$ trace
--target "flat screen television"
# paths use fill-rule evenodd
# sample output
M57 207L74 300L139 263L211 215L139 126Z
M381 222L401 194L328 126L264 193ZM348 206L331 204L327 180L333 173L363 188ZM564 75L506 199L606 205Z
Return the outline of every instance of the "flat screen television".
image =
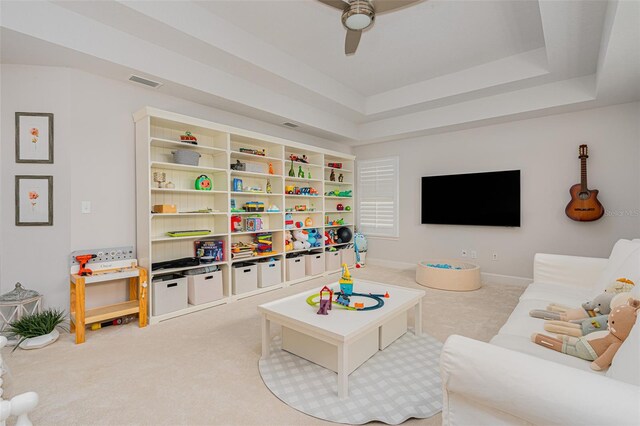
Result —
M520 187L520 170L503 171L422 177L421 200L421 224L475 225L490 226L519 227L521 222Z

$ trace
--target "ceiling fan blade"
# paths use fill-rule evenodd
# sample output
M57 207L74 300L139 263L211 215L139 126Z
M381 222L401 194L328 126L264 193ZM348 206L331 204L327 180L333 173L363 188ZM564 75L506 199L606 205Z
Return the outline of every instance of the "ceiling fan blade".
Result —
M376 13L383 13L391 11L397 9L422 1L423 0L372 0L373 5Z
M349 5L348 3L342 0L319 0L319 1L342 11Z
M362 32L361 30L347 30L345 42L345 55L351 55L355 53L359 44Z

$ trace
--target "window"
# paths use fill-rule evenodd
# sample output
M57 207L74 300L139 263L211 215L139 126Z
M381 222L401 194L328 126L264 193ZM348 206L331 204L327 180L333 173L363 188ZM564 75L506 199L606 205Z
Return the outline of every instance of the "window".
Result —
M399 229L398 207L399 199L399 157L394 157L357 161L358 191L358 217L359 231L368 236L399 237Z

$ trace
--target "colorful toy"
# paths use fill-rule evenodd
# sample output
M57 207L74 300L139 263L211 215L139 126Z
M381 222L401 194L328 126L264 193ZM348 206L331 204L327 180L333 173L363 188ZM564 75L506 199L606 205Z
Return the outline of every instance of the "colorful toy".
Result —
M334 163L330 162L329 164L328 162L328 167L332 168L341 169L342 167L342 163Z
M294 249L293 240L293 236L290 231L285 231L284 235L285 243L285 251L290 251Z
M314 228L307 230L308 234L308 242L310 243L311 247L320 247L322 246L321 235L318 230L318 229Z
M308 160L306 155L302 155L302 157L298 156L299 155L290 154L290 159L292 162L295 161L303 163L308 163Z
M197 145L197 139L195 136L194 137L190 131L187 131L183 134L185 135L180 135L180 141L182 142L189 143L195 145Z
M201 175L196 178L195 183L195 189L198 190L210 191L213 189L213 185L211 180L208 176L204 175Z
M290 213L286 213L285 216L285 229L291 229L294 227L294 223L292 214Z
M320 291L319 295L320 297L319 303L320 307L316 314L324 315L328 315L328 310L331 310L332 301L333 297L333 291L326 286L324 286ZM323 299L323 295L328 293L329 296L328 299Z
M244 207L245 211L250 212L264 212L265 209L264 202L260 201L250 201L246 203L245 203Z
M266 193L271 194L272 192L272 186L269 179L267 179L266 188Z
M352 197L352 190L338 191L340 190L333 190L325 193L326 196L341 197L348 198Z
M341 174L343 173L339 174L338 178L338 182L343 182L343 174Z
M302 166L299 166L298 175L299 178L305 178L305 174L302 168Z
M291 167L288 173L289 176L291 177L295 177L295 173L293 163L293 159L291 162Z
M76 261L79 263L79 268L78 275L83 276L89 276L93 274L93 273L92 269L86 268L86 264L91 260L97 257L97 254L87 254L85 255L79 255L75 256Z
M261 218L259 217L247 217L245 220L245 230L248 231L259 231L263 229L263 222Z
M332 168L330 175L329 180L333 182L336 180L335 173L333 169Z
M296 221L294 225L295 225L295 227L299 229L304 227L304 226L303 222L299 221Z
M195 256L199 258L207 258L213 261L224 261L224 241L220 240L206 240L204 241L195 241L194 244L195 252Z
M536 318L540 318L548 320L559 320L564 321L585 319L586 318L609 314L611 310L610 305L615 293L601 293L592 300L586 302L579 308L572 308L557 304L552 304L548 305L546 310L534 310L530 311L530 316Z
M348 206L348 204L345 208L346 211L351 211L351 206Z
M241 232L242 230L242 217L238 215L232 215L231 218L231 232Z
M261 233L256 236L257 242L257 254L260 256L270 255L273 253L272 248L272 233Z
M274 204L271 204L267 210L267 212L278 212L280 211L279 207Z
M299 230L295 230L294 232L293 230L294 245L294 249L298 250L305 249L309 249L311 245L308 241L308 233L307 231Z
M238 178L234 178L233 181L233 191L238 192L243 192L243 183L242 179Z
M631 330L635 323L640 307L640 301L629 297L627 305L616 307L609 316L609 333L605 336L600 338L590 339L583 337L577 339L562 335L562 339L552 337L541 334L535 333L531 336L532 342L554 350L590 361L592 370L599 371L610 366L614 357L618 350L629 335Z
M274 171L273 164L271 163L269 163L268 168L268 173L272 175L275 174Z
M243 153L253 154L254 155L261 156L265 156L265 149L257 150L258 149L243 148L239 148L239 151Z
M305 227L309 227L313 226L313 221L311 217L307 217L305 220Z
M337 204L336 209L336 210L341 211L345 210L344 209L344 208L343 204Z
M307 206L305 205L297 205L293 208L295 208L295 211L307 211Z

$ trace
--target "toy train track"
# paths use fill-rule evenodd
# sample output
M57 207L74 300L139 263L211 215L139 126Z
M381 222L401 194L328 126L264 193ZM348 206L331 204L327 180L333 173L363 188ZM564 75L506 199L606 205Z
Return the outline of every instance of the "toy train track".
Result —
M380 309L384 304L384 298L389 296L384 294L358 293L352 293L349 297L341 292L336 292L335 295L337 296L336 300L332 300L332 304L338 307L349 310L358 311L366 311ZM364 297L372 299L376 301L376 305L367 306L365 307L359 307L349 306L350 298L355 296ZM318 293L310 296L306 300L309 305L314 306L319 306L319 301L314 300L321 295Z

